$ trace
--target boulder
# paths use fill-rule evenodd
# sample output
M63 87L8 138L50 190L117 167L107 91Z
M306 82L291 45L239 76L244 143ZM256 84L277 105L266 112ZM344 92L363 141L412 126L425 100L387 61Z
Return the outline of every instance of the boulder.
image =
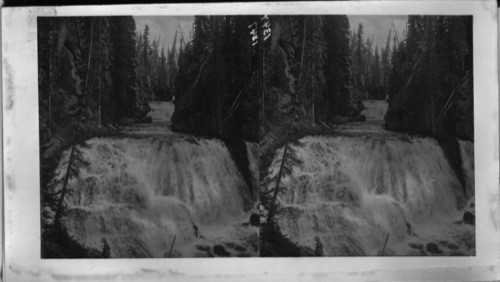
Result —
M213 247L213 253L217 255L218 256L226 257L230 255L229 254L222 245L218 244Z
M253 226L259 226L260 224L260 216L258 214L252 213L252 215L250 217L250 224Z
M464 213L463 218L463 222L466 224L475 225L475 215L472 213L468 211Z
M441 254L443 253L439 248L437 244L433 243L428 243L426 246L427 253L428 252L432 254Z

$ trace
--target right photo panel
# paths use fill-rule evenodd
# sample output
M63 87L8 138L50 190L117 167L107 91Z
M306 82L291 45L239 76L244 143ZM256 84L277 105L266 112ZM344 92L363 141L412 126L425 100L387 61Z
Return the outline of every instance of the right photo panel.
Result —
M341 15L303 15L283 16L273 15L264 18L257 31L263 34L259 39L262 84L260 88L259 130L260 220L260 257L339 256L476 256L474 164L473 61L473 16L384 15Z

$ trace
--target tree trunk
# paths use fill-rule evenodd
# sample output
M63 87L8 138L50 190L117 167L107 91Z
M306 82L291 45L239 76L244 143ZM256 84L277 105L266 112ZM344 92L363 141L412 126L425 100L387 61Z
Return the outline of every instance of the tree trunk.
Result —
M285 142L284 152L283 153L279 171L278 174L275 187L273 193L273 197L270 206L267 218L267 222L270 223L276 212L277 207L277 197L279 192L281 181L281 179L283 176L286 161L289 148L289 141L291 136L293 120L292 116L289 121L287 134Z
M49 88L48 107L48 127L50 130L51 126L51 111L52 111L51 107L52 101L52 80L53 82L52 73L52 21L50 21L49 26Z
M98 97L97 122L98 128L101 128L102 126L102 115L101 111L102 99L102 85L104 84L101 84L101 87L98 87ZM99 25L98 32L101 33L102 31L102 21L100 17L99 21ZM102 75L105 71L102 66L99 69L101 73L101 77L103 77L103 75ZM99 35L98 38L99 40Z
M264 53L263 55L264 50L263 46L264 40L263 41L264 32L262 26L262 21L260 17L259 17L257 21L258 46L259 50L259 59L260 67L259 65L260 73L260 80L261 102L261 108L260 119L262 124L262 128L265 124L265 101L264 80Z
M67 188L68 183L70 174L71 165L73 161L76 147L75 144L77 139L78 131L78 126L74 134L74 141L72 146L70 155L66 171L62 189L55 215L54 223L57 225L62 217L62 212L64 201L64 199L68 189Z
M268 224L271 221L276 211L276 203L282 176L284 169L285 164L288 150L289 133L288 132L286 143L285 141L285 146L281 162L280 167L277 178L275 187L273 192L273 196L271 204L268 215L267 220Z
M306 34L306 29L307 17L304 16L304 23L303 38L301 54L300 71L297 86L296 90L297 92L297 101L299 101L298 96L299 90L303 69L303 63L305 50Z
M223 131L221 117L221 100L220 85L219 81L220 77L219 72L220 67L219 58L219 53L218 38L214 36L215 45L216 75L216 84L217 106L217 122L218 132L221 137L223 135ZM215 18L216 28L216 32L219 32L219 20Z
M311 112L311 122L314 127L315 123L315 95L314 91L315 90L311 91L312 95Z
M101 91L99 91L98 104L98 127L101 128L102 126L102 119L101 106L102 100L101 102L102 96Z

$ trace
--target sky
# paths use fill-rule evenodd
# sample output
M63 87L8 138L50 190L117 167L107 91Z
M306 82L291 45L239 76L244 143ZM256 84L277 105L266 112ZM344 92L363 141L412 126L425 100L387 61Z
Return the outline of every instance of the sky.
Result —
M137 30L143 32L146 24L150 27L151 41L155 38L161 38L160 47L165 46L165 51L171 47L176 30L179 30L179 23L181 27L186 41L188 41L194 20L194 16L135 16ZM365 38L373 36L376 45L379 44L379 49L384 46L390 29L393 29L393 21L400 40L405 35L407 16L375 16L357 15L348 17L351 29L357 31L360 22L364 25ZM394 38L394 30L390 36ZM181 36L179 32L178 41Z
M348 16L349 21L351 30L357 30L360 22L363 24L365 36L365 39L373 36L374 42L376 46L378 41L379 50L383 47L385 47L386 41L390 30L396 27L398 38L400 41L405 36L406 28L407 16L375 16L358 15L354 16ZM394 36L394 29L391 33L391 44Z
M160 43L159 50L163 46L165 46L165 52L171 48L176 30L179 30L179 23L180 25L186 42L189 41L189 34L192 29L192 25L194 21L194 16L134 16L136 24L137 31L143 33L146 23L150 29L150 39L151 43L155 38L160 38ZM180 30L177 36L177 45L181 37Z

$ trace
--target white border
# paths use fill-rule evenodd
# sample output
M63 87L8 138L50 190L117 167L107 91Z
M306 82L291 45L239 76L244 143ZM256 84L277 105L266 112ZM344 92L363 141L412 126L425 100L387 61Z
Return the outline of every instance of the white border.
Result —
M3 8L2 13L2 77L4 134L5 240L5 273L7 281L102 280L148 281L172 279L181 280L239 280L250 281L273 280L417 280L500 280L500 237L498 121L497 10L495 1L413 1L345 2L202 4L98 6L83 7ZM197 15L261 14L327 14L406 15L410 14L445 15L457 15L470 14L474 15L474 75L475 161L477 240L476 257L368 257L296 258L180 259L44 260L40 260L38 109L37 56L37 16L128 15Z

